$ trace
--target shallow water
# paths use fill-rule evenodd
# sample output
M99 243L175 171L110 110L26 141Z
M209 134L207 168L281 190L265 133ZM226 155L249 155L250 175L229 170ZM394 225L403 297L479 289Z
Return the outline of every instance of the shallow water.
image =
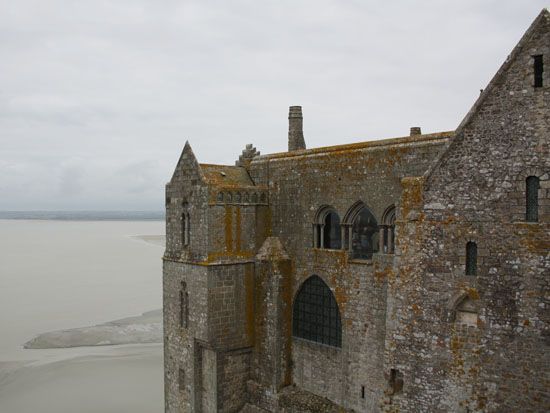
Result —
M162 306L161 256L164 248L133 237L137 235L155 235L164 233L164 223L159 221L148 222L88 221L22 221L0 220L0 412L20 413L35 412L149 412L162 411L163 388L162 377L162 344L125 346L85 347L68 349L24 350L22 344L41 332L67 328L80 327L140 314Z

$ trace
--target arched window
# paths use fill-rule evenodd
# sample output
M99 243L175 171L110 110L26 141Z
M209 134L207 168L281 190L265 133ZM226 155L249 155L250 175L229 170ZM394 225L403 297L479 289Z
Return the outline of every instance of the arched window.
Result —
M472 276L477 274L477 243L469 241L466 245L466 266L465 271L466 275L470 275Z
M473 300L469 297L465 297L458 305L456 309L455 323L460 324L471 326L477 326L478 314L477 308Z
M185 248L189 245L190 233L190 216L188 212L184 212L182 215L181 219L182 229L182 243Z
M324 222L324 235L323 239L324 243L323 248L332 249L341 249L341 235L340 218L336 212L329 212L326 216Z
M381 243L381 251L387 254L393 254L395 250L395 227L396 213L395 206L393 205L388 207L384 213L382 220L382 225L380 226L380 230L379 239Z
M526 178L526 222L538 222L538 192L540 185L540 181L538 177L534 176L530 176Z
M314 275L307 279L302 285L295 299L293 307L293 336L320 343L336 347L341 347L342 331L340 315L337 303L331 290L320 277Z
M378 244L378 224L372 213L365 204L359 202L347 213L345 221L348 229L348 236L347 245L351 252L351 257L361 259L371 259L373 253L378 252L379 245Z
M320 208L315 217L314 224L314 241L313 245L315 248L336 249L340 249L342 246L342 236L339 216L333 208L325 205L324 207Z

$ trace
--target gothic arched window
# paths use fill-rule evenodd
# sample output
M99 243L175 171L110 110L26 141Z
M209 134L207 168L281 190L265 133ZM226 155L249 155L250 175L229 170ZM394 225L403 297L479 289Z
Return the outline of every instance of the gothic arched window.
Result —
M466 266L465 271L466 275L472 275L472 276L477 274L477 243L469 241L466 245Z
M332 249L341 249L341 237L340 218L336 212L331 212L326 215L324 222L324 243L323 248Z
M342 335L342 329L340 315L337 303L331 290L320 277L313 275L303 283L295 299L293 307L293 336L335 347L341 347Z
M388 207L384 213L382 220L382 224L380 227L380 234L379 234L382 245L381 247L383 252L387 254L393 254L395 250L395 227L396 213L395 206L393 205Z
M540 185L540 181L538 177L534 176L530 176L526 178L526 222L538 222L538 192Z
M342 234L340 222L340 218L336 211L331 206L324 206L316 213L314 224L314 248L339 249L342 247Z

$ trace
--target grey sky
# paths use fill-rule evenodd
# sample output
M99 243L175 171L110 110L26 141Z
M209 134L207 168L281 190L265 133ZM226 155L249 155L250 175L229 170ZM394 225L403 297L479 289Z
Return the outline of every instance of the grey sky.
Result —
M547 5L546 0L435 0L395 1L345 0L277 1L65 0L0 0L0 210L53 209L163 209L164 183L169 179L184 143L188 138L200 162L232 164L247 143L253 143L263 153L286 150L288 105L303 105L306 145L313 147L406 135L410 126L422 126L423 133L454 129L540 10Z

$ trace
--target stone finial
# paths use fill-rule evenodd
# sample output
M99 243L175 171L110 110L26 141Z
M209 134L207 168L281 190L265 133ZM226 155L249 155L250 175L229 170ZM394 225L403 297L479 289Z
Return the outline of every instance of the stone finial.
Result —
M303 132L303 125L302 106L291 106L289 109L289 115L288 117L289 121L288 144L288 152L293 151L306 149L306 147Z
M235 163L236 166L247 167L251 164L250 163L255 157L260 155L260 152L251 144L247 144L241 155L240 154L239 158Z
M422 133L421 130L421 127L411 127L410 130L410 136L419 135L423 134Z

